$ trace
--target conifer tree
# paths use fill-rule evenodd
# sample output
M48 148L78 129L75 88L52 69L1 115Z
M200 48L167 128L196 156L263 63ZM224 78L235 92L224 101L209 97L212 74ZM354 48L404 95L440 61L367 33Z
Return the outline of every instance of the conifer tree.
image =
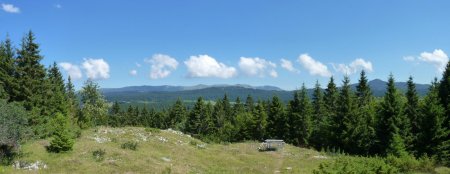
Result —
M256 106L253 111L254 111L253 113L255 121L256 126L255 127L254 138L257 140L263 140L266 136L266 128L268 123L267 122L267 113L263 103L261 100L259 100Z
M446 112L445 116L447 116L444 119L445 125L447 125L447 129L449 129L450 131L450 60L447 64L446 68L443 73L442 78L439 85L439 93L440 101L443 107L445 108Z
M69 107L68 114L70 117L73 123L77 122L79 114L79 102L76 95L75 90L75 88L73 84L70 76L68 76L68 80L66 86L65 85L66 96Z
M357 106L355 118L352 118L353 125L351 129L352 131L350 139L352 146L354 146L353 153L362 154L367 155L374 147L376 135L375 120L375 109L373 106L373 98L371 90L364 70L360 74L360 78L358 84L356 87Z
M338 90L335 83L334 82L334 78L330 77L329 83L327 84L327 88L325 89L324 98L325 108L326 114L325 114L323 119L324 121L321 127L322 127L323 131L322 136L324 136L327 140L325 145L323 145L331 148L332 147L337 147L338 144L336 142L334 137L338 135L333 131L333 122L336 116L338 97L339 97Z
M420 121L418 133L417 148L419 156L426 154L431 156L435 155L439 152L438 148L450 135L444 124L445 110L441 103L438 94L438 88L437 79L435 79L431 86L427 95L424 99L424 102L420 108L421 112Z
M351 149L350 147L355 145L354 138L355 129L360 118L356 117L356 105L354 93L352 91L350 85L350 80L348 76L345 76L343 82L339 95L339 99L337 104L337 114L335 118L334 116L333 123L333 129L336 134L335 138L338 145L338 147L343 147L347 152Z
M270 138L286 139L288 136L289 130L289 126L287 118L285 115L283 104L281 102L278 96L274 95L272 99L272 102L270 103L268 115L268 124L267 128L268 128L267 132Z
M301 90L298 94L298 106L293 106L293 107L298 109L292 109L299 111L293 113L293 120L290 120L291 125L290 127L292 133L291 137L292 137L294 141L293 141L295 145L308 146L309 144L309 140L311 135L312 129L311 116L312 118L313 109L310 102L305 85L303 83Z
M9 39L8 35L5 41L0 43L0 83L3 88L3 98L4 98L8 97L10 101L16 101L18 97L16 97L19 87L17 80L15 77L16 76L15 55L15 51L12 45L10 38Z
M202 123L207 116L206 115L206 107L202 97L199 97L193 108L188 116L188 118L186 122L185 130L186 132L194 135L197 136L202 133Z
M172 107L169 114L170 121L169 122L170 127L178 130L182 130L184 126L184 122L186 121L186 109L182 102L180 98L178 98L174 105Z
M68 105L66 91L63 77L57 66L56 62L54 62L52 67L51 65L49 69L48 70L48 79L50 83L48 90L47 88L46 101L46 107L50 108L50 114L52 115L56 113L60 113L64 115L67 115L69 111L70 106Z
M51 140L50 145L48 148L49 151L58 153L72 150L72 149L74 142L73 137L70 132L69 129L69 119L61 114L57 113L55 118L55 122L54 126L56 127L55 130L52 141Z
M22 40L21 47L18 51L18 55L16 60L17 66L17 79L19 80L20 86L17 93L17 96L14 97L16 101L24 101L24 105L27 110L32 110L34 106L38 106L41 102L42 98L42 93L45 92L45 88L42 84L45 80L46 72L44 66L40 62L43 58L40 54L39 45L35 41L35 36L30 30ZM31 124L35 125L40 123L39 118L40 113L36 113L31 120Z
M410 76L408 81L407 82L407 89L406 96L407 102L405 108L405 113L409 120L410 120L411 126L411 137L410 142L411 143L407 144L407 148L411 151L417 151L419 147L417 144L420 141L416 138L419 133L420 116L419 99L416 89L416 85L414 84L412 76Z
M233 114L235 117L240 113L246 112L245 109L244 103L243 105L241 102L240 97L237 97L235 102L233 106ZM251 113L250 111L249 113Z
M252 113L254 108L254 103L253 99L251 95L248 95L246 99L245 106L245 110L248 112Z
M400 138L404 137L408 137L407 134L410 130L406 127L408 122L406 117L403 112L403 104L401 100L401 97L397 90L394 83L394 78L390 74L387 86L385 95L381 104L379 120L378 121L377 134L379 142L379 149L380 153L386 154L389 146L392 142L394 134L399 134Z
M316 84L313 93L312 100L313 112L311 120L312 124L312 130L310 144L315 146L318 150L319 149L323 147L327 144L328 139L327 141L326 133L327 125L329 125L329 120L327 119L324 98L322 90L318 81L316 81Z

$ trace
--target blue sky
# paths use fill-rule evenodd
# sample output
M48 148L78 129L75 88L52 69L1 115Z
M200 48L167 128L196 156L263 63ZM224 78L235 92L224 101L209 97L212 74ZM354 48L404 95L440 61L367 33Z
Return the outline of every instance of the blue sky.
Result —
M303 82L311 88L317 79L324 86L331 75L335 76L339 85L344 74L349 74L353 83L357 81L359 71L365 68L370 79L379 78L385 80L391 72L398 81L406 81L411 74L417 83L428 83L435 77L440 78L442 67L448 59L447 55L450 50L450 1L257 1L213 1L193 0L177 1L173 0L159 1L66 1L46 0L34 1L0 0L0 41L5 39L7 32L15 44L19 44L22 36L30 29L37 35L37 42L41 44L41 52L45 57L42 63L48 65L57 61L66 77L70 73L74 77L77 88L89 77L97 80L102 87L118 87L134 85L172 85L227 84L271 85L291 90L300 87Z

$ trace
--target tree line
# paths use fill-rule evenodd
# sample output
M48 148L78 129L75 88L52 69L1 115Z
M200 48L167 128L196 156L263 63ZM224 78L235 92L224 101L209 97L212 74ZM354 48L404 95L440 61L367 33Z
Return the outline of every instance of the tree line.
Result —
M285 104L276 95L270 100L253 99L250 95L243 101L239 98L231 100L227 95L215 101L206 101L200 96L192 108L188 109L180 98L168 109L158 110L130 106L125 110L121 110L118 102L108 103L102 95L96 82L88 79L80 91L76 93L70 78L65 82L56 63L46 68L39 62L44 58L40 54L39 45L35 43L34 34L30 31L23 38L20 48L16 49L8 38L0 44L0 108L5 111L0 114L1 124L0 138L1 156L10 156L24 137L44 138L52 137L53 146L48 148L56 152L70 150L73 140L80 134L80 130L101 125L118 127L125 126L141 126L165 129L170 128L182 131L208 142L236 142L250 140L263 140L269 138L282 139L293 145L318 149L338 149L350 154L369 156L379 155L408 156L422 157L429 156L446 165L450 163L450 63L448 63L441 79L434 79L426 96L419 99L412 76L407 83L408 87L406 93L402 93L394 85L394 75L389 76L384 97L376 99L372 94L365 72L361 72L356 90L351 90L349 77L345 76L339 89L332 76L324 90L317 81L312 97L308 95L305 85L293 92L292 100Z

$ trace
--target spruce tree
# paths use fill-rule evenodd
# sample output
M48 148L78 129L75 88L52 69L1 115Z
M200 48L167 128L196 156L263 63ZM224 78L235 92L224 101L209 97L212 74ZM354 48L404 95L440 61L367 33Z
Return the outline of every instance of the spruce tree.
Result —
M339 147L343 148L347 151L352 150L351 147L355 145L355 141L354 137L355 129L358 125L356 124L360 122L358 117L356 115L356 105L354 93L352 91L350 85L350 80L348 76L345 76L343 82L339 95L339 99L337 104L337 114L335 118L334 116L333 123L333 129L337 136L335 136L336 140L335 140Z
M48 148L49 151L58 153L72 150L72 149L74 142L73 137L70 132L69 129L69 119L65 116L59 113L57 113L55 119L54 126L56 127L55 130L53 137Z
M410 135L411 133L410 141L407 145L408 150L411 151L417 151L420 146L416 143L420 143L421 142L417 139L418 137L419 131L420 117L419 98L416 90L416 86L413 80L412 76L410 76L408 81L407 82L407 89L406 96L407 102L405 108L405 113L409 120L410 120L411 126L411 130Z
M5 41L0 43L0 83L3 88L3 98L4 98L8 97L10 101L16 101L17 99L16 95L18 94L19 84L18 86L17 79L14 77L16 76L15 55L15 51L12 45L11 41L9 37L7 37Z
M207 121L205 120L201 120L204 119L206 117L205 108L206 107L202 97L199 97L193 108L189 114L186 122L185 129L186 132L191 134L195 136L199 136L200 133L202 133L202 121Z
M253 111L254 111L253 113L255 121L256 126L255 127L254 138L257 140L263 140L266 136L267 120L267 113L263 103L261 100L259 100Z
M170 110L169 116L170 120L169 123L170 127L175 129L178 130L182 130L184 126L184 122L186 121L186 109L181 99L179 97L177 100Z
M400 94L395 86L394 79L390 74L387 86L385 95L383 99L379 113L379 117L377 129L377 133L379 144L378 142L379 152L382 153L387 154L387 150L391 143L393 139L393 135L399 134L400 138L404 137L408 137L407 135L408 131L407 124L408 123L407 118L403 112L403 105Z
M313 93L312 100L313 112L311 120L312 124L311 142L310 143L316 147L318 149L319 149L323 147L327 144L327 140L326 133L327 125L329 125L329 120L327 120L326 113L325 103L323 94L322 90L318 81L316 81L316 84Z
M376 135L375 120L375 110L373 102L374 102L371 90L366 76L365 71L361 71L360 78L357 86L356 87L357 106L355 118L354 116L353 120L353 124L351 136L351 141L354 147L355 147L353 153L368 155L374 147Z
M24 101L24 105L27 110L32 110L34 106L39 106L43 99L41 94L46 91L42 83L45 82L46 72L44 66L40 62L43 58L40 54L39 45L35 41L35 36L30 30L22 40L21 47L18 51L16 62L17 66L17 78L19 81L20 86L17 93L17 96L14 97L16 101ZM41 122L39 118L40 113L36 113L31 120L32 125L40 124Z
M311 135L312 129L311 116L312 118L313 109L307 93L307 90L304 84L303 84L298 96L299 103L298 104L297 108L298 112L294 112L293 120L290 120L291 127L289 128L295 130L294 132L293 130L293 135L289 135L294 138L294 144L297 145L304 146L308 146L309 144L309 140Z
M323 131L322 136L323 136L328 140L323 143L328 143L323 146L332 147L337 147L338 145L335 140L336 134L333 130L333 121L335 120L337 108L338 96L339 98L338 90L335 83L334 82L334 78L330 76L329 84L328 82L327 87L325 90L324 96L325 110L326 114L325 114L323 119L324 121L321 127L322 127Z
M49 69L48 70L48 79L50 83L49 89L45 89L47 90L46 98L46 107L50 108L50 114L52 115L56 113L60 113L66 116L69 112L70 107L68 102L67 101L66 89L65 88L64 80L61 73L58 68L56 62L54 62L52 67L51 65Z
M417 148L419 156L426 154L432 156L438 154L439 152L438 148L450 135L444 123L445 114L445 110L440 101L438 94L438 88L437 79L432 84L427 95L424 99L424 101L420 108L420 113L422 114L420 117L420 123L418 126L418 133Z
M268 118L267 133L270 138L285 139L288 137L289 131L289 125L287 117L286 118L283 105L281 102L278 96L273 96L273 97L269 107Z
M245 110L248 112L252 113L254 108L254 103L253 99L251 95L248 95L246 99L245 106Z

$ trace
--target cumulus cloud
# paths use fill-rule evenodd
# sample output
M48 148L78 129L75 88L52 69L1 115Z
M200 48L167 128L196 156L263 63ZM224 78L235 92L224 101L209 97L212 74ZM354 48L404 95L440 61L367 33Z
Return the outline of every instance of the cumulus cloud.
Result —
M109 66L107 62L103 59L95 59L89 58L87 59L85 58L83 63L82 64L83 69L86 71L86 76L91 79L95 80L102 79L107 79L110 77L109 72Z
M428 52L422 52L418 58L420 60L424 62L432 64L436 67L439 72L443 72L445 69L446 65L449 60L448 56L447 55L443 50L439 49L435 49L432 53Z
M137 70L134 69L130 71L129 74L133 76L136 76L137 74Z
M297 69L293 67L293 63L291 61L284 59L279 60L281 61L281 67L291 72L299 72L299 70L297 70Z
M3 10L6 12L11 13L20 13L20 9L12 4L8 4L2 3L1 5Z
M161 54L156 54L151 57L152 58L146 59L145 58L145 62L151 64L150 77L152 79L158 79L167 77L171 72L177 68L178 64L178 62L173 58L167 55Z
M298 59L298 62L312 75L318 75L324 77L329 77L332 75L327 66L320 62L315 60L307 54L301 54Z
M66 62L63 62L59 63L59 65L63 70L67 72L67 73L71 78L75 80L83 78L82 77L82 73L79 67L76 65Z
M230 78L236 75L237 73L236 68L228 66L207 55L199 55L197 56L190 56L190 58L184 62L187 67L189 77L214 77L223 78L225 79Z
M349 65L343 64L337 64L339 65L332 64L333 68L338 72L349 75L353 74L361 70L364 70L368 72L372 72L373 71L373 67L371 62L369 61L365 61L364 59L360 58L353 60Z
M275 72L276 64L274 63L258 57L254 58L241 57L239 63L240 70L245 74L251 76L256 76L263 77L268 74L269 76L273 77L277 77L278 75L276 71Z

